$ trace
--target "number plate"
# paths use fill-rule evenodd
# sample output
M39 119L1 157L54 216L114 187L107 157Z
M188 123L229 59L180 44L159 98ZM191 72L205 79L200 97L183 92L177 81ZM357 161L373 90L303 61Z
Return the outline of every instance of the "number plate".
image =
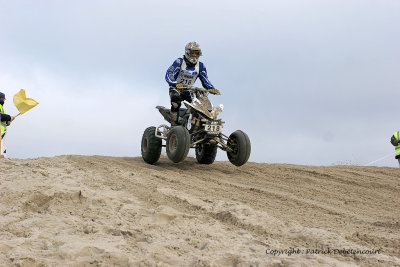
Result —
M205 124L205 131L208 133L215 134L219 134L222 130L222 125L214 124Z

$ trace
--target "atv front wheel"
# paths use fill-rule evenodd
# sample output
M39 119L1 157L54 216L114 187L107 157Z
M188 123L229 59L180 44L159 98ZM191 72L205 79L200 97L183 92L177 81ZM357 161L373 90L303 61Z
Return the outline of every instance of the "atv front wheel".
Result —
M166 146L166 150L168 158L175 163L179 163L185 159L188 153L190 146L190 137L189 133L185 127L181 126L175 126L169 131L167 135Z
M196 144L195 153L196 151L196 158L199 164L211 164L214 162L217 152L217 145L213 144L206 144L198 143L200 144Z
M251 144L249 138L245 132L238 130L230 134L227 144L233 151L231 152L227 152L227 154L229 161L233 164L237 166L241 166L247 162L249 158L251 150Z
M142 157L144 161L150 164L153 164L159 160L161 152L162 145L162 141L161 139L156 137L155 134L156 128L154 127L148 127L144 132L142 138L141 147L141 151Z

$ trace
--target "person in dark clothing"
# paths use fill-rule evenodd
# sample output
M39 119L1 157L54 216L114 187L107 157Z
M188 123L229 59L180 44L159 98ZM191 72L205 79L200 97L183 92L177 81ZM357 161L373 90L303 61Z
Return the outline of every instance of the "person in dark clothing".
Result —
M6 126L9 126L10 124L14 119L14 117L7 114L5 114L4 107L3 108L6 98L4 93L0 92L0 120L1 122L5 122Z
M395 131L391 138L391 143L395 148L395 157L398 161L400 167L400 131L397 131L396 133Z
M13 116L11 116L5 113L4 106L3 108L6 98L4 93L0 92L0 109L1 135L1 145L0 156L4 156L6 152L5 139L6 134L7 130L7 126L10 126L11 122L16 118Z

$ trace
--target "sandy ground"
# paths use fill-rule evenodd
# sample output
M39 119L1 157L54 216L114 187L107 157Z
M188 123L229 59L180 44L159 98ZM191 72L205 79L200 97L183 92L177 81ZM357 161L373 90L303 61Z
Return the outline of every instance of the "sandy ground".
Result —
M58 156L60 157L22 160L18 159L0 159L0 266L400 266L400 169L389 168L344 166L320 167L274 164L249 163L239 168L227 162L217 162L210 166L198 165L193 158L177 165L162 158L158 164L152 166L144 163L141 158L123 158L92 156Z

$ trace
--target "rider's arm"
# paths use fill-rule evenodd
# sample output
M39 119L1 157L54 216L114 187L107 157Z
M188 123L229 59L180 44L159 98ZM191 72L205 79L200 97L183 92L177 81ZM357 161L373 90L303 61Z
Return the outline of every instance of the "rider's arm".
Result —
M182 61L183 59L181 58L176 59L173 64L168 68L166 73L165 78L170 87L176 88L175 87L177 83L176 78L177 78L181 68Z
M201 62L198 64L200 65L199 68L200 73L199 76L201 82L204 88L209 89L213 89L214 87L209 80L207 75L207 71L203 63Z
M1 118L0 121L5 121L6 122L11 121L11 116L7 114L1 114Z
M392 145L394 146L398 146L399 142L400 141L396 139L394 135L392 135L391 140Z

